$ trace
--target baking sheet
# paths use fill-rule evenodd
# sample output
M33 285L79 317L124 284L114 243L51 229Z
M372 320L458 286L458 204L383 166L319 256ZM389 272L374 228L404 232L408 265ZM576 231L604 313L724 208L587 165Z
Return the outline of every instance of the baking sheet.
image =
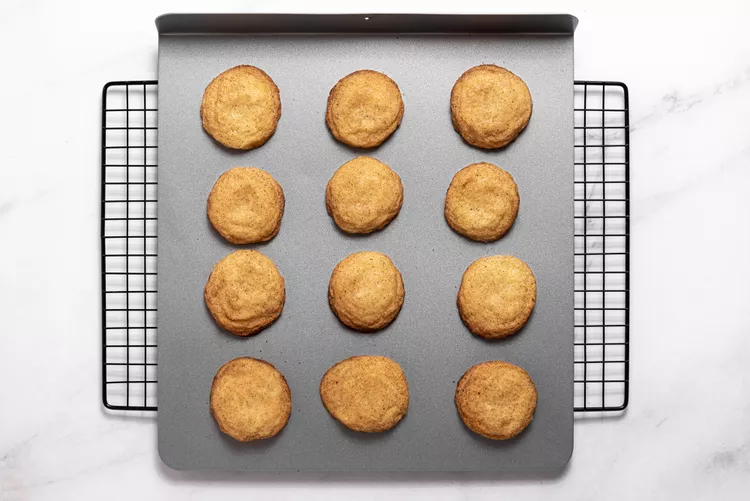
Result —
M361 34L305 34L283 26L288 34L189 34L195 28L166 16L159 43L159 66L158 449L163 462L174 469L277 470L507 471L557 468L568 462L573 444L573 34L536 35L387 33L388 23L373 15L369 20L386 31ZM294 409L287 427L273 439L243 445L221 434L209 413L208 400L213 376L222 364L241 355L267 359L284 374L291 388ZM350 432L329 416L319 399L318 384L326 369L342 359L359 354L381 354L395 359L404 369L410 388L410 409L400 425L380 435ZM480 150L465 144L451 126L449 95L455 81L468 67L491 62L514 71L527 82L535 104L530 124L516 141L501 151ZM470 334L459 318L455 302L463 271L477 257L509 253L527 261L537 277L538 295L535 311L523 331L507 340L488 342ZM242 339L218 329L203 302L203 287L215 263L237 248L256 248L274 260L286 281L287 303L279 320L256 336ZM268 72L281 90L282 114L276 134L262 147L246 153L225 149L203 132L198 111L204 89L214 76L237 64L253 64ZM533 423L517 438L499 443L475 435L463 426L453 402L456 381L473 364L497 358L525 367L537 385L539 400ZM327 306L327 286L333 266L352 252L374 250L388 254L403 274L406 296L402 311L389 327L374 334L360 334L343 327ZM382 71L398 82L406 108L401 126L387 142L373 150L356 150L334 141L323 122L328 92L341 77L362 67ZM237 247L221 239L206 218L206 197L219 175L233 166L257 166L270 172L285 190L286 208L279 234L266 244ZM390 165L403 178L404 202L400 215L382 231L366 236L350 236L340 232L325 211L325 184L339 166L359 154L371 155ZM490 245L470 241L454 233L443 219L444 194L454 174L464 166L481 160L498 164L513 175L520 190L520 211L511 232ZM455 17L457 30L468 21L466 16L442 16L442 26ZM273 25L250 15L249 22L272 32ZM325 31L325 22L316 27L313 17L305 30ZM411 16L423 32L430 26Z

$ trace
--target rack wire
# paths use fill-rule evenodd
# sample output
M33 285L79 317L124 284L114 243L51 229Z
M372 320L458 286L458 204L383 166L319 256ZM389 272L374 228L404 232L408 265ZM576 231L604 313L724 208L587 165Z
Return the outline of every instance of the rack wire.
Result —
M629 102L627 86L618 82L577 81L575 97L575 251L574 406L576 411L621 411L627 406L629 397L629 312L630 305L629 272L630 229L629 224Z
M103 89L102 108L102 184L101 188L102 304L102 352L103 404L111 410L156 410L156 275L157 237L156 186L157 81L152 81L109 82Z
M102 398L106 408L117 410L156 410L156 360L157 154L157 81L117 81L104 86L102 104L102 185L101 189L102 303ZM575 250L574 407L576 411L621 411L628 405L629 390L629 119L627 86L618 82L575 81Z

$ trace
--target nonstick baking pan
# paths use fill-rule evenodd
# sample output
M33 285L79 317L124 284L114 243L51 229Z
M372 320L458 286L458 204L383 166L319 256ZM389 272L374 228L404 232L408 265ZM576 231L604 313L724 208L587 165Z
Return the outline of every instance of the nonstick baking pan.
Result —
M195 15L165 15L156 20L159 32L158 327L158 448L163 461L174 469L266 470L497 471L553 469L566 464L573 449L573 132L573 34L577 21L573 16L345 15ZM326 412L319 398L319 381L327 369L338 361L359 354L381 354L395 359L403 368L411 390L408 414L394 429L377 435L346 430ZM291 387L293 410L288 425L277 437L252 443L238 443L222 434L209 413L209 392L215 372L224 363L239 356L259 357L277 366ZM533 115L527 128L512 144L500 150L480 150L465 143L452 127L449 106L451 87L465 69L488 62L508 68L526 81L533 97ZM219 329L204 306L203 289L214 264L237 248L255 248L274 260L286 280L287 303L279 320L256 336L241 339ZM507 253L527 261L538 280L538 299L530 320L520 334L491 343L470 334L457 313L456 296L463 272L476 258ZM199 109L205 87L219 73L240 63L259 66L274 79L281 92L282 114L276 134L262 147L248 152L227 150L202 131ZM471 365L498 358L524 367L536 383L539 399L534 421L520 436L508 441L490 441L469 431L458 418L453 399L457 380ZM403 274L406 296L402 312L388 328L370 335L345 328L328 308L327 287L333 266L352 252L374 250L388 254ZM212 229L206 215L207 196L219 175L233 166L255 166L269 171L285 190L286 209L278 236L264 245L232 246ZM333 140L324 120L328 92L343 75L365 68L384 72L399 84L405 105L403 121L391 138L374 150L355 150ZM325 185L338 166L363 153L391 165L404 183L404 205L398 217L382 231L365 236L350 236L339 231L325 210ZM474 162L492 162L512 173L520 189L520 211L512 230L498 241L486 244L470 241L452 231L442 216L446 189L456 171Z

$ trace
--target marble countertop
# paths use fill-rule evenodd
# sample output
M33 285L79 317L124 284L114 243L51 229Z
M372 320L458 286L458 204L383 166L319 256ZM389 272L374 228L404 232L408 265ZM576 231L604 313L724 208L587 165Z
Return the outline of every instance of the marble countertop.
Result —
M573 458L560 472L518 475L456 474L287 474L179 473L162 466L156 451L156 424L153 414L106 414L100 403L99 163L101 86L109 80L156 78L157 38L153 18L169 11L207 11L207 1L9 2L0 7L0 43L3 67L0 166L0 491L0 500L171 499L377 499L385 497L412 499L738 499L750 493L750 288L750 227L750 57L750 4L736 0L715 0L709 4L682 2L531 1L510 9L495 1L454 3L390 1L359 3L357 12L569 12L577 15L576 78L622 80L629 85L631 102L632 300L631 402L625 414L614 416L577 416ZM306 11L305 2L211 2L210 11ZM354 3L338 1L315 6L319 12L353 12Z

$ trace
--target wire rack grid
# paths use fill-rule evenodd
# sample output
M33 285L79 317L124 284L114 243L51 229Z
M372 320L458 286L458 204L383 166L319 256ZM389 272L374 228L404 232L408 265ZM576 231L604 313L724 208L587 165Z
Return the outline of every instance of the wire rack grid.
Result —
M629 224L629 102L627 86L618 82L576 81L575 108L575 290L574 364L575 409L579 411L616 411L626 409L629 396L629 311L630 307L629 268L630 229Z
M104 86L102 104L102 191L101 195L102 297L102 398L106 408L117 410L156 410L156 360L157 154L157 81L118 81ZM617 82L576 81L575 86L575 250L574 407L576 411L621 411L627 406L629 397L629 120L627 86Z
M152 81L110 82L104 87L102 105L102 204L101 208L102 284L102 351L103 403L107 408L119 410L156 410L156 275L157 237L156 186L157 81Z

